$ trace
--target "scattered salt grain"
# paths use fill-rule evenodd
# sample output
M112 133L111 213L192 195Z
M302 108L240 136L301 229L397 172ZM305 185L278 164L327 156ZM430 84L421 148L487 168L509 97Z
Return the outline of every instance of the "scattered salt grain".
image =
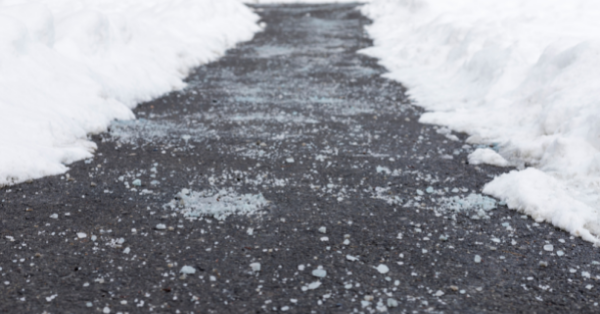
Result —
M385 265L383 264L381 264L375 268L379 273L384 274L388 273L389 272L389 268Z
M261 269L261 264L257 262L253 263L251 263L250 266L252 270L252 271L257 272L259 272Z

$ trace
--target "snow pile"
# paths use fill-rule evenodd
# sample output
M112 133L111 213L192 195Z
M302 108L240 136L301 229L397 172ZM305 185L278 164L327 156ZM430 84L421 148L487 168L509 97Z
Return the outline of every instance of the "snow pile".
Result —
M46 175L58 174L68 170L64 164L89 157L96 146L86 138L87 133L104 131L112 119L134 119L131 109L138 103L185 86L183 80L190 68L214 59L237 42L250 39L259 28L256 24L257 16L238 0L0 0L0 160L0 185L11 184Z
M176 195L176 198L164 206L178 211L188 218L192 219L196 219L200 217L212 217L218 220L224 220L229 216L233 214L246 215L256 214L259 210L268 205L268 201L260 194L247 194L239 195L232 188L219 190L205 190L200 192L196 192L184 189Z
M362 9L375 22L367 29L375 41L375 46L364 51L368 55L380 58L382 64L390 70L387 77L400 81L408 87L411 96L417 103L430 111L422 116L421 122L445 125L455 130L470 133L470 143L492 144L502 156L519 169L534 168L522 171L515 171L496 179L485 187L485 192L507 201L509 206L579 235L588 234L585 238L593 242L600 233L600 89L600 8L600 2L592 0L563 1L559 0L498 1L492 0L375 0Z

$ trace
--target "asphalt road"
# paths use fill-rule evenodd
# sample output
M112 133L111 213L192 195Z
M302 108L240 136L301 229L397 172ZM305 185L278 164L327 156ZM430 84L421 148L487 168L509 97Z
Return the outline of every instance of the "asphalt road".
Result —
M538 223L480 194L480 188L494 176L508 169L469 166L467 156L475 147L466 143L464 134L453 134L440 127L418 124L421 109L411 104L402 85L380 77L386 70L356 51L372 45L362 28L370 22L359 14L355 4L254 6L268 27L251 41L237 46L218 61L198 68L188 77L189 87L137 107L138 121L115 122L108 133L92 136L99 148L94 158L72 164L69 173L0 189L0 311L6 313L330 313L424 313L516 313L597 312L600 255L592 245L544 223Z

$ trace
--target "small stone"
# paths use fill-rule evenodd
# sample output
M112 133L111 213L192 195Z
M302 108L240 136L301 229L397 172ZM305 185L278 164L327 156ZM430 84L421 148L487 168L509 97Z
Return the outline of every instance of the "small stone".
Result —
M329 241L329 238L327 237L322 237L321 236L320 241L325 242Z
M560 250L559 249L556 253L558 257L559 256L560 257L565 255L564 251Z
M381 264L375 268L379 273L384 274L388 273L389 272L389 268L385 265L383 264Z
M257 262L253 263L251 263L250 266L252 270L252 271L257 272L259 272L261 269L261 264Z
M398 307L398 301L392 298L388 298L387 301L387 306L391 308Z
M326 277L327 273L325 270L321 269L316 269L312 271L312 275L315 277L322 278Z
M459 286L451 285L449 288L453 291L458 291L459 288L457 287Z
M156 230L164 230L166 229L166 225L164 224L157 224L155 227Z
M303 271L305 269L305 265L302 264L298 266L298 270L301 271Z
M427 187L426 192L429 193L433 193L435 191L434 188L430 186L431 187Z
M444 235L440 235L439 240L443 241L447 241L449 239L448 236Z
M86 307L92 307L93 305L93 303L91 302L86 302Z
M589 284L587 286L586 284L586 289L589 290L591 290L593 287L593 285Z
M325 234L326 232L326 227L323 226L321 227L317 230L321 233Z
M78 238L82 239L87 237L87 234L82 232L78 232L80 233L77 233Z
M548 267L549 263L548 265L548 262L544 261L541 261L537 264L541 267Z
M139 179L137 179L133 181L132 184L132 185L137 186L139 186L137 187L141 186L141 180Z
M51 215L50 214L50 218L54 219L58 219L58 214L55 213Z
M439 290L437 292L433 294L434 296L439 297L443 296L445 293L443 291Z
M286 312L284 311L288 311L290 309L289 306L283 306L282 308L281 306L281 311Z
M350 243L351 242L347 239L345 239L342 244L345 245L349 245Z
M369 302L374 300L374 297L371 295L365 295L364 298L365 301L369 301Z
M111 311L109 307L104 307L103 309L103 313L105 314L109 314Z
M290 164L295 162L294 158L290 157L288 158L286 158L286 163L289 163Z
M131 250L130 247L126 247L123 251L124 254L129 254Z
M547 244L545 245L544 245L543 249L546 251L552 252L554 248L552 244Z
M194 274L196 273L196 269L194 267L185 265L181 268L180 273L185 274Z
M475 255L474 260L475 263L481 263L482 259L481 256L477 255Z

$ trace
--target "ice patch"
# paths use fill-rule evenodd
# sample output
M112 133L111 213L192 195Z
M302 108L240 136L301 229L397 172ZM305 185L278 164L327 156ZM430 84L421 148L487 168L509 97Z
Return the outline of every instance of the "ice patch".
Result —
M269 202L260 194L238 194L232 187L219 190L206 190L197 192L184 189L176 195L175 199L164 206L179 212L188 218L195 219L201 217L212 217L218 220L223 220L232 214L243 215L250 215L258 213L263 207L267 206Z

